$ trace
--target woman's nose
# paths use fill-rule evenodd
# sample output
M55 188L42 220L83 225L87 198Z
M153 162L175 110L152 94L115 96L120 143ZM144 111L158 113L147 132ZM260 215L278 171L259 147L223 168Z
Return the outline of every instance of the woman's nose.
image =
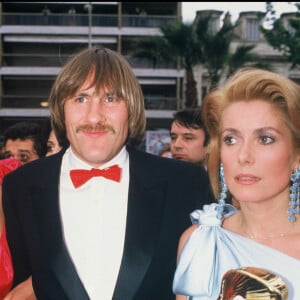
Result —
M253 164L255 160L254 157L254 155L252 147L247 143L243 143L240 148L239 151L238 156L238 160L240 165Z

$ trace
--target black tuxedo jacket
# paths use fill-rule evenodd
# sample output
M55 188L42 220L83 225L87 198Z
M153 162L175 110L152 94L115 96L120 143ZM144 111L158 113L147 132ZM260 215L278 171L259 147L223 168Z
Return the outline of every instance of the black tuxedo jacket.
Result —
M204 168L191 163L187 163L159 157L128 147L130 167L130 176L127 219L124 251L113 298L115 300L170 300L175 298L172 292L172 284L174 272L176 267L177 245L181 233L191 224L189 215L195 208L201 208L203 204L213 201L212 195L207 174ZM8 242L11 249L15 273L14 286L32 274L34 289L38 300L85 300L89 297L78 275L64 242L60 217L58 195L60 169L63 152L56 155L34 161L20 168L6 176L3 183L3 202L6 220Z

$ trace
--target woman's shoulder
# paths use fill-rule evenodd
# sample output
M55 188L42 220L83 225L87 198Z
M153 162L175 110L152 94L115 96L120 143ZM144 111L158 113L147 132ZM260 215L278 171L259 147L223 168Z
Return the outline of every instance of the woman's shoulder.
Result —
M205 204L202 209L198 209L192 212L190 216L191 217L192 225L185 230L182 234L180 238L179 245L179 250L180 252L182 248L193 233L200 226L218 226L220 227L224 219L221 220L217 218L217 212L218 204L216 203L212 203L210 204ZM227 203L224 207L224 218L226 218L238 211L235 207Z

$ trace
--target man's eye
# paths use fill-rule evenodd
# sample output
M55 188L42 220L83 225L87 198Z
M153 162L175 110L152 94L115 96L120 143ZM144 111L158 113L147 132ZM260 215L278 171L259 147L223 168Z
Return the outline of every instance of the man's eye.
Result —
M29 160L29 156L25 155L20 155L19 160L24 163L25 163Z
M106 102L111 102L109 103L114 102L118 99L114 96L110 95L109 95L107 96L106 97Z
M195 138L192 136L185 136L184 139L187 140L193 140Z
M82 96L78 96L80 97L76 97L75 100L75 101L80 103L84 103L88 101L86 97Z

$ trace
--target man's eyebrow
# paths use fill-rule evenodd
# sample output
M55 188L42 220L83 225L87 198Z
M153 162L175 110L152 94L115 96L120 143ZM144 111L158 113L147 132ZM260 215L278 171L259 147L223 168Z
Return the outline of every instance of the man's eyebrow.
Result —
M23 153L29 153L32 152L30 151L35 152L34 150L22 149L18 149L17 153L18 152Z
M183 133L184 136L195 136L195 134L194 133L186 132L188 133Z

